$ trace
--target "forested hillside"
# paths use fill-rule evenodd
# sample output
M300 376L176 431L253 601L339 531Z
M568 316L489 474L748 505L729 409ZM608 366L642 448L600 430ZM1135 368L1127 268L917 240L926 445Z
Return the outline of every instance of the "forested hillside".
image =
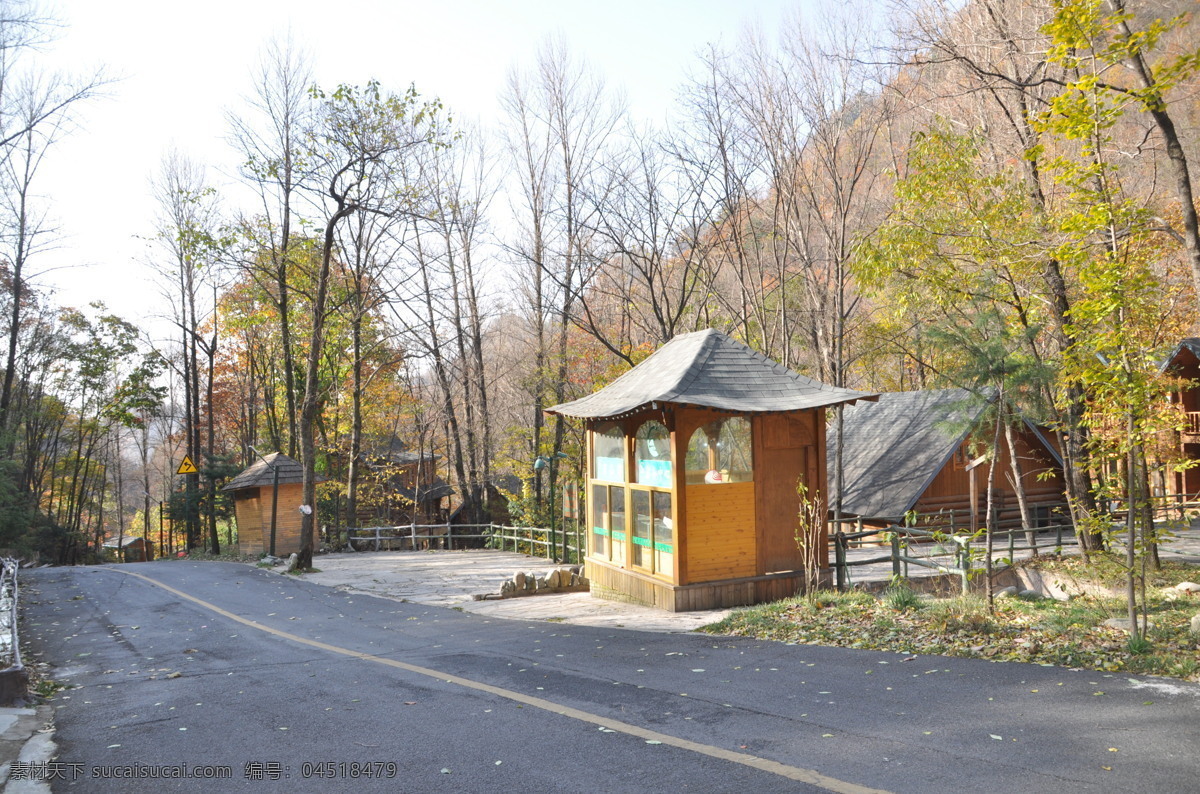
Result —
M960 386L1002 395L1001 425L1019 408L1059 434L1077 526L1086 531L1097 497L1125 482L1098 474L1124 470L1145 486L1168 475L1177 445L1164 442L1183 419L1165 400L1173 385L1157 372L1162 356L1195 328L1200 280L1200 236L1194 183L1200 152L1200 32L1193 2L1094 0L900 1L885 15L878 5L831 4L791 20L779 41L745 36L700 54L664 124L632 118L615 90L560 42L548 42L529 65L510 65L502 125L486 129L462 124L436 86L387 86L350 74L343 85L314 86L306 54L286 44L265 45L258 79L228 120L248 200L234 202L209 186L204 164L170 153L154 178L159 208L154 258L157 283L171 303L173 340L153 345L134 318L114 318L102 307L55 307L27 283L27 260L43 253L42 212L25 200L64 113L84 114L96 82L22 81L40 71L32 43L45 24L33 15L5 14L0 40L15 57L0 61L1 325L7 343L0 408L0 545L66 562L89 559L105 537L177 531L178 547L218 549L236 538L221 484L261 456L278 450L303 462L316 524L382 523L391 467L406 454L456 490L451 502L469 519L484 520L488 482L513 491L521 521L546 523L553 493L581 476L580 428L542 410L601 387L677 334L712 326L803 373L834 385L873 390ZM185 454L199 472L175 476Z

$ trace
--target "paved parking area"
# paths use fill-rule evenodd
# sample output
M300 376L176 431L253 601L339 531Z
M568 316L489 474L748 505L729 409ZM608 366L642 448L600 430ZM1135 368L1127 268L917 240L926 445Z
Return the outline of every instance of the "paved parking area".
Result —
M581 625L604 626L663 632L687 632L723 618L730 610L713 610L684 613L672 613L649 607L594 598L587 592L558 593L493 600L475 600L476 595L498 593L502 582L519 572L544 574L559 566L546 560L515 553L490 550L461 551L393 551L322 554L313 561L320 572L303 576L308 581L345 590L413 602L455 608L496 618L555 621Z
M574 624L664 632L688 632L725 617L730 609L679 613L596 598L587 593L561 593L492 600L476 600L477 595L498 593L502 582L517 572L545 573L558 566L544 559L494 550L461 551L407 551L353 552L321 555L313 561L320 572L305 575L304 580L348 591L424 604L455 608L487 616L509 619L554 621ZM1163 559L1177 559L1200 564L1200 524L1183 531L1161 550ZM889 561L853 569L853 582L888 582L892 572ZM852 549L850 556L862 558L886 554L885 548ZM936 575L932 570L912 566L909 572L912 577ZM1008 552L997 552L999 558Z

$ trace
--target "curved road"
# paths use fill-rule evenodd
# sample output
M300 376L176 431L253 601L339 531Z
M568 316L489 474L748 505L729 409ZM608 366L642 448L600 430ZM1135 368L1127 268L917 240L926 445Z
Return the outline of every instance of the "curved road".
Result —
M354 595L234 563L164 561L137 565L40 569L24 575L24 638L36 659L50 663L72 688L57 694L55 791L579 791L838 791L955 792L1194 791L1200 731L1200 685L1036 666L804 646L700 635L666 635L538 622L489 619L452 610Z

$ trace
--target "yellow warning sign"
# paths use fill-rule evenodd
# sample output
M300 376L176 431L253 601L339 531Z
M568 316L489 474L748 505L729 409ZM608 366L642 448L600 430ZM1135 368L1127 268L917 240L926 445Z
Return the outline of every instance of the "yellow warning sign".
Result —
M176 474L187 474L198 473L198 470L190 457L185 455L177 470Z

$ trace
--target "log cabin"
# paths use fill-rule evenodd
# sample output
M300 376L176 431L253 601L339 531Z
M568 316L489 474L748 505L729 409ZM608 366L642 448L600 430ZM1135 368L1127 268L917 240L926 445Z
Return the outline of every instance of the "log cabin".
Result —
M1181 429L1169 462L1200 461L1200 380L1200 338L1184 338L1166 358L1159 369L1163 373L1180 380L1178 388L1170 394L1170 401L1182 414ZM1163 483L1155 489L1187 501L1200 500L1200 465L1182 468L1173 465L1165 470Z
M776 600L802 591L806 579L798 542L799 482L817 499L826 492L825 411L830 406L874 399L876 395L829 386L794 372L725 335L711 329L675 337L634 368L591 396L549 408L547 413L583 419L586 423L587 574L593 595L680 611L736 606ZM818 561L823 580L828 578L825 527L821 521Z
M864 527L877 528L902 522L906 513L916 511L919 524L952 525L957 529L968 529L971 519L971 442L989 402L964 389L883 393L876 402L860 404L844 409L842 442L843 456L842 514L859 518ZM1021 478L1035 525L1049 525L1065 502L1062 460L1050 438L1033 424L1024 420L1014 436ZM995 480L997 517L1004 523L1021 518L1013 482L1010 450L1003 443ZM980 527L984 522L989 464L983 463L976 470L976 515ZM831 428L826 465L834 472L838 447L836 434ZM836 475L829 475L836 488ZM831 504L837 493L831 489Z
M359 484L358 515L349 519L352 526L395 526L414 523L429 525L446 523L450 512L446 502L455 494L454 489L439 476L437 470L438 456L432 453L408 451L395 439L388 450L361 456L365 467L370 476L361 478Z

